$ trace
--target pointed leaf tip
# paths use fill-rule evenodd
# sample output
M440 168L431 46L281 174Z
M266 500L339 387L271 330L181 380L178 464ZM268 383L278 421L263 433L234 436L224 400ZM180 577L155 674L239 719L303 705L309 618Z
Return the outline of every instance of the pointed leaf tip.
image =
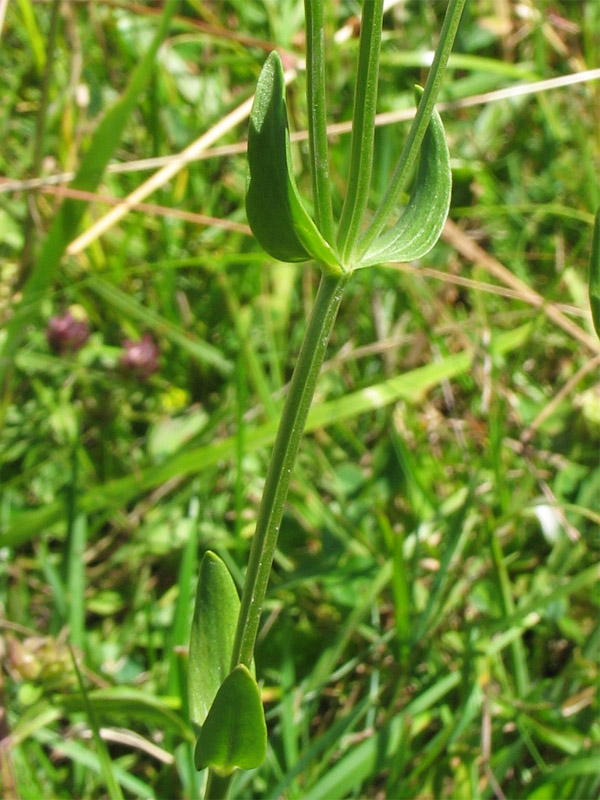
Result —
M234 582L224 562L213 552L207 551L203 557L200 566L196 600L191 632L188 671L188 693L191 722L197 726L203 725L219 689L229 672L240 602Z
M431 250L440 236L449 211L452 182L449 153L442 122L438 112L434 110L423 141L415 183L408 203L397 223L373 242L355 268L361 268L383 263L387 261L410 261L421 257ZM424 91L419 87L416 87L417 98Z
M265 251L278 260L290 262L306 261L312 258L320 262L328 272L342 273L335 252L323 237L304 207L297 188L292 169L289 132L285 99L285 83L281 59L276 51L272 51L264 64L259 77L250 118L248 138L248 180L246 198L247 218L254 235Z
M195 750L195 765L198 770L210 767L223 776L230 774L237 768L250 769L258 767L265 758L267 746L267 731L259 688L250 671L243 665L238 665L226 678L219 690L200 733Z

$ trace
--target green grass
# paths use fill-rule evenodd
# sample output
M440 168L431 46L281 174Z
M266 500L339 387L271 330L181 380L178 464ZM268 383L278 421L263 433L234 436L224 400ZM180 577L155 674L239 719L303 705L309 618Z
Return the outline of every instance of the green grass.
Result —
M489 291L499 280L444 240L421 263L446 275L443 281L423 271L365 270L355 274L343 302L293 478L256 654L269 726L269 753L261 769L236 776L232 798L485 798L591 800L600 791L598 714L600 497L598 369L585 369L600 350L573 337L524 297ZM77 255L64 253L70 240L90 227L108 207L61 199L48 192L3 191L0 183L0 294L3 349L0 454L0 634L4 720L0 732L0 793L7 798L199 797L204 777L195 772L185 689L186 649L199 555L215 549L241 585L271 442L317 284L313 267L272 263L247 234L135 210ZM9 3L2 33L2 177L14 181L66 172L110 158L119 163L178 153L249 97L269 46L302 57L302 2L180 3L142 91L131 78L160 23L154 12L102 4L60 6L53 59L46 59L52 4ZM452 220L484 250L590 333L586 288L592 222L599 200L598 80L443 113L454 167ZM600 67L600 6L592 1L525 4L470 0L441 97L453 101L510 86ZM379 112L410 108L446 6L438 1L400 3L384 17ZM147 202L244 224L245 158L235 147L184 167ZM328 47L330 121L350 119L357 39ZM50 317L74 306L85 312L92 335L80 351L57 356L44 335ZM371 209L381 197L407 131L405 123L378 127ZM143 380L121 368L122 342L148 332L161 347L160 371ZM79 187L123 198L149 176L139 169L93 175ZM334 212L340 214L351 140L344 134L330 137ZM305 130L304 77L300 71L288 91L292 128ZM327 3L331 36L359 9L358 2ZM119 97L121 112L112 142L96 132ZM26 237L43 280L24 288ZM214 142L218 147L244 142L247 124L241 121ZM298 167L309 164L307 147L293 148ZM41 174L35 174L35 136L42 142ZM46 112L39 114L45 69L49 93ZM69 231L57 228L71 208ZM311 189L299 168L304 196Z

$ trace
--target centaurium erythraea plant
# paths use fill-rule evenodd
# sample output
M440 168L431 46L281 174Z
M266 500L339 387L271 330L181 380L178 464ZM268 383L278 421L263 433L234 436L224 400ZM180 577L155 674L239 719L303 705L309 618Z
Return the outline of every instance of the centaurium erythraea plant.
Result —
M334 220L328 157L323 0L305 0L307 95L310 163L314 218L307 211L293 175L285 96L285 83L282 62L275 49L267 58L258 79L248 134L248 180L246 202L248 220L257 241L272 258L288 262L314 261L321 272L321 279L283 409L263 491L241 598L223 561L211 551L205 554L201 564L190 643L188 687L190 714L197 736L195 758L197 769L208 769L205 797L214 800L227 797L235 769L257 768L266 755L267 730L252 658L291 476L317 379L344 290L356 270L393 261L415 260L426 254L438 240L449 210L451 183L449 155L441 119L434 106L466 0L450 0L425 89L415 87L418 108L397 165L379 207L367 222L374 147L374 133L384 0L363 0L352 126L349 171L340 219ZM400 198L416 166L416 173L408 202L399 210Z

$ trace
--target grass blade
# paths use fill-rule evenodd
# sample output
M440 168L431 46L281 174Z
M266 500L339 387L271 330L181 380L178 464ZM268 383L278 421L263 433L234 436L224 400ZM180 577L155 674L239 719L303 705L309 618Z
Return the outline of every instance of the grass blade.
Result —
M99 727L93 710L88 700L88 695L73 651L71 650L71 656L81 694L90 726L102 775L105 782L107 791L111 800L124 800L119 783L114 771L114 766L104 742L100 735Z
M590 304L594 326L597 334L600 338L600 207L595 216L590 262L589 283L589 290Z
M473 350L466 350L443 359L340 398L313 407L309 413L306 426L308 432L384 407L401 399L415 403L420 402L427 392L444 380L449 380L467 372L471 367L474 356ZM127 502L137 495L177 476L190 475L217 462L235 456L236 435L175 455L167 463L141 470L137 475L118 478L86 492L79 500L79 510L89 513L114 508ZM13 546L24 543L61 518L63 507L62 503L56 502L32 511L24 511L5 527L0 540L4 546ZM526 341L531 333L531 326L527 324L514 330L499 335L492 344L495 353L500 354L516 349ZM273 444L277 423L273 421L246 432L246 445L248 452Z
M178 326L170 322L149 308L137 302L133 297L100 278L92 278L87 281L87 285L97 294L125 315L137 320L158 334L164 335L181 350L186 352L193 358L201 363L210 364L222 374L226 375L232 372L232 365L217 348L208 343L191 337Z
M12 371L12 362L26 324L34 318L39 304L52 282L59 264L71 239L75 234L85 211L85 206L73 199L66 199L62 204L44 241L41 251L24 289L22 299L7 327L4 345L0 354L0 389L5 389L6 380ZM165 35L177 5L177 0L167 0L158 27L150 45L131 77L127 88L121 97L106 114L96 129L89 148L82 161L71 188L92 191L98 186L105 169L119 143L130 114L151 75L157 51Z

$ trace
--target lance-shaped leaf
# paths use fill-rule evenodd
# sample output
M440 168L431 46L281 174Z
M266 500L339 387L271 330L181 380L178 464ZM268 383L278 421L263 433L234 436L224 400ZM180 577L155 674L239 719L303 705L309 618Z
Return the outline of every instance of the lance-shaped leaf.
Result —
M359 261L355 268L361 268L390 261L410 261L425 255L435 244L441 234L449 209L452 184L449 153L441 118L435 109L423 140L415 183L408 204L396 225L376 239Z
M304 261L312 258L320 262L327 271L339 274L343 271L332 248L323 237L303 206L292 171L290 141L285 100L285 84L281 59L276 51L271 51L261 71L251 112L248 139L248 158L249 172L246 199L246 211L250 226L257 240L270 255L279 260L290 262Z
M195 764L198 770L210 767L222 775L229 775L235 768L250 769L258 767L265 758L267 746L267 731L259 688L250 671L243 665L238 665L226 678L217 694L198 738L195 753Z
M233 644L240 603L234 582L224 562L215 554L208 550L201 561L194 614L191 631L188 672L188 693L191 722L198 727L203 725L219 689L230 671Z
M589 289L590 304L593 322L597 334L600 338L600 207L596 213L593 234L590 262Z

